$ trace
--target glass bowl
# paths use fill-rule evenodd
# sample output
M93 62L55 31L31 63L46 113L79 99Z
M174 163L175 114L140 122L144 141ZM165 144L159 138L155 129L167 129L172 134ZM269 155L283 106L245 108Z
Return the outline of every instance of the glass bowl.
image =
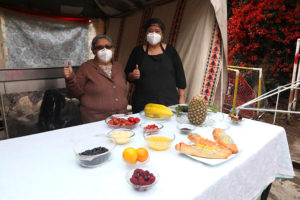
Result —
M173 142L175 138L175 134L173 132L167 131L169 132L164 132L160 131L160 132L155 134L151 133L144 133L144 138L149 148L153 150L160 151L166 150L170 147L172 142Z
M119 128L117 128L107 133L107 136L110 138L118 144L122 145L123 144L129 143L131 140L131 139L135 134L134 132L129 129Z
M135 189L135 190L140 191L146 191L150 189L155 185L157 184L159 177L158 173L151 169L138 169L132 169L126 173L126 177L127 183ZM150 183L146 181L146 183L133 183L137 181L132 179L138 179L137 177L141 174L148 174L149 175L144 175L145 176L149 178L146 178L147 181L148 180L150 179L149 176L150 174L150 177L153 176L154 176L154 182ZM144 180L146 179L145 178L142 179ZM142 176L143 178L143 175L140 175ZM142 173L141 172L141 170L142 170Z
M193 131L193 129L194 131L196 127L194 125L190 124L177 124L177 128L179 129L181 133L187 134Z
M106 162L110 159L112 150L113 150L116 145L115 141L112 140L104 135L100 135L102 136L93 136L76 143L73 149L76 157L80 165L84 167L96 167Z
M110 127L113 128L122 128L131 129L135 128L140 121L140 118L136 117L132 117L124 114L115 114L105 119L106 124Z
M244 118L240 116L231 114L228 114L228 118L231 122L231 123L235 124L239 124L240 122L244 121Z
M176 114L176 121L180 124L189 124L190 123L188 117L188 112L178 112L180 113Z
M159 132L163 127L163 125L161 123L150 121L143 123L140 125L143 130L144 133L150 133L155 134Z

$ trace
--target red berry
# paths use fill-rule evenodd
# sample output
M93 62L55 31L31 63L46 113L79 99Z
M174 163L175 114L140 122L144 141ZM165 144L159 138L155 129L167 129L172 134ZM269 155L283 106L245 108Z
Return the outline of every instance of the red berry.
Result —
M153 183L155 181L155 177L154 176L149 178L150 183Z
M138 182L136 178L132 178L130 179L131 183L135 184L139 183Z

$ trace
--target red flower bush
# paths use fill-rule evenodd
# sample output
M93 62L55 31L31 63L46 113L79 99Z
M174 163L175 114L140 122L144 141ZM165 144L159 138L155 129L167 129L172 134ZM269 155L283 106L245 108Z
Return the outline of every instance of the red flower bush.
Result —
M300 5L294 0L232 0L227 1L230 5L228 24L228 60L230 65L235 65L251 67L263 67L265 82L268 89L271 89L279 85L283 85L290 82L293 69L293 65L297 38L300 38Z

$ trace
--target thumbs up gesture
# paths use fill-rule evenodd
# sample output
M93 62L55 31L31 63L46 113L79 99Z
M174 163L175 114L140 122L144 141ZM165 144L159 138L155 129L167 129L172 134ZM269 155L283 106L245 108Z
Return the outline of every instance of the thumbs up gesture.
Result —
M136 65L136 67L133 71L133 78L136 79L140 79L140 71L138 65Z
M72 68L71 63L69 60L68 65L69 66L65 67L64 66L63 73L64 78L68 79L69 77L70 79L72 72L73 74L73 69Z

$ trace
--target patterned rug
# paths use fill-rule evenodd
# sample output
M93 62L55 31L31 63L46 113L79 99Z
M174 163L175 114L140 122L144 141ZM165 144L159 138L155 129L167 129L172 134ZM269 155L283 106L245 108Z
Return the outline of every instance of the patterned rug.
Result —
M214 98L218 83L221 70L221 66L222 67L220 63L222 59L222 49L221 44L222 44L220 32L217 22L216 20L215 22L209 49L207 63L206 61L205 75L202 86L201 91L205 99L208 104L212 104L214 100Z

